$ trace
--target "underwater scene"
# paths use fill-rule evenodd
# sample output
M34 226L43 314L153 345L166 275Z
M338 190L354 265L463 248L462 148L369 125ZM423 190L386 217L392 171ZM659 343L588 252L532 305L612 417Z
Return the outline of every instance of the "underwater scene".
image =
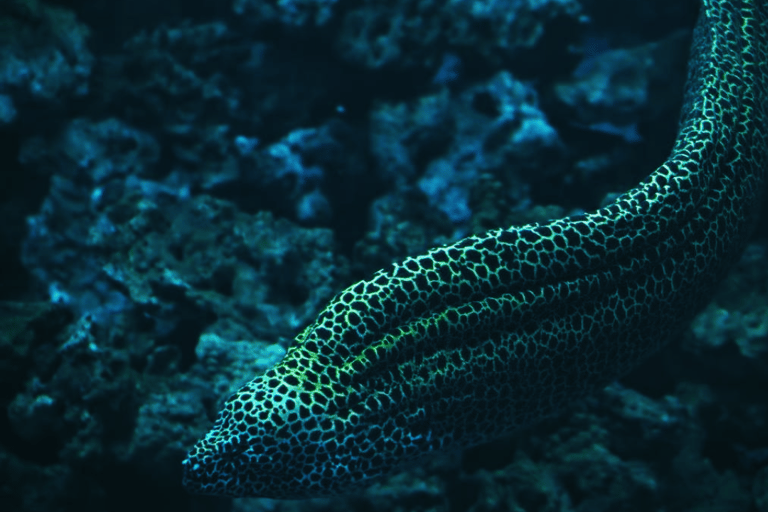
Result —
M747 0L0 0L0 512L678 512L768 512L768 212L764 209L768 163L768 1Z

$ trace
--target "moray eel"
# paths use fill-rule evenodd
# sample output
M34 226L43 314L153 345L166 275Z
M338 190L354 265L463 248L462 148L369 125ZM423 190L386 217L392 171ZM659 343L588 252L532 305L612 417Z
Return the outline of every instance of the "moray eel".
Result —
M191 492L218 495L300 498L343 493L369 483L430 452L477 444L531 424L621 376L682 331L712 295L713 288L742 250L758 207L768 163L768 96L768 4L763 0L704 0L694 34L679 135L668 159L642 183L602 209L577 217L492 231L406 259L339 293L302 333L280 363L244 386L226 402L210 432L193 447L184 463L184 485Z

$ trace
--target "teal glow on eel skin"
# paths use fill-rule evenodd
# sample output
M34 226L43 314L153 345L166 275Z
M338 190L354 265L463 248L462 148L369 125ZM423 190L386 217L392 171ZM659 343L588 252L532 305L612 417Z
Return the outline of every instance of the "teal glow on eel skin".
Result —
M764 0L704 0L696 27L679 134L669 159L639 185L607 207L579 217L492 231L410 258L342 291L297 338L295 345L278 365L246 384L227 401L211 431L193 447L184 463L184 485L192 492L223 495L298 498L341 493L370 482L429 452L480 443L534 422L624 374L682 330L704 304L729 265L740 255L756 212L767 165L768 9Z

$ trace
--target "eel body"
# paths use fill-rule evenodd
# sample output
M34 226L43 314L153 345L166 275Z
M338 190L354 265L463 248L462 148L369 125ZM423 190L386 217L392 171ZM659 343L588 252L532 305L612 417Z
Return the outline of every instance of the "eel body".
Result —
M679 133L669 158L643 182L606 207L578 217L491 231L406 259L339 293L302 333L280 363L241 388L226 402L210 432L191 449L184 463L184 484L191 492L222 495L297 498L336 494L364 485L429 452L478 444L532 423L620 377L683 330L710 297L717 282L742 250L758 207L768 164L768 3L763 0L703 0L695 30Z

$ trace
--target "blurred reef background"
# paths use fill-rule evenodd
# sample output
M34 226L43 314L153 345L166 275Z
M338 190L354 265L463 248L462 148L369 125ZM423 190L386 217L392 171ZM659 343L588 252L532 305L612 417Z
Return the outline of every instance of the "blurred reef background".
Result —
M622 381L533 429L464 452L440 455L353 496L309 501L235 500L187 495L181 487L181 461L187 449L209 428L222 400L242 383L279 360L294 337L336 292L393 261L489 228L559 217L598 207L633 186L662 162L674 141L691 34L699 3L691 0L0 0L0 507L0 511L282 511L589 512L631 511L768 512L768 266L765 216L740 262L684 336Z

